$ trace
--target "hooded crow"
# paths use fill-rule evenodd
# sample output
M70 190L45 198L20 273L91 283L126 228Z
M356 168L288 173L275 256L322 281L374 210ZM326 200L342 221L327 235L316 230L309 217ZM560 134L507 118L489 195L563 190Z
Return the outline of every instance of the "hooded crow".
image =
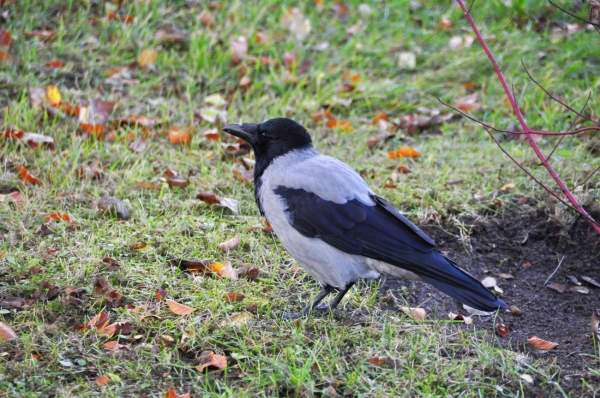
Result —
M506 308L506 304L489 291L477 280L458 267L455 263L436 250L435 242L382 198L374 193L356 171L337 159L320 154L313 149L311 137L304 127L291 119L275 118L259 124L229 124L223 131L249 142L255 154L255 200L260 212L268 221L281 242L300 265L321 283L323 288L312 303L293 316L305 315L311 310L333 310L352 286L361 278L376 278L383 274L425 281L448 295L473 308L483 311L494 311L500 308ZM332 291L339 291L328 307L318 304Z

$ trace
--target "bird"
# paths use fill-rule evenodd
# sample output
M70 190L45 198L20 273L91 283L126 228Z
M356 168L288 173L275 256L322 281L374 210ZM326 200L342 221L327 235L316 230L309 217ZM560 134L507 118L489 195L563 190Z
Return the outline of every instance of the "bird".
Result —
M313 147L311 137L306 128L292 119L274 118L257 124L253 123L230 124L222 128L225 132L245 141L251 146L255 155L254 182L254 197L260 213L266 219L281 242L297 263L318 281L322 287L315 299L298 312L288 314L292 318L306 316L312 310L330 312L336 308L344 296L358 280L379 278L383 274L424 281L451 297L476 310L490 312L506 308L506 304L450 259L437 250L435 242L384 199L373 192L359 174L352 168L338 159L318 153ZM337 291L329 305L320 304L325 297Z

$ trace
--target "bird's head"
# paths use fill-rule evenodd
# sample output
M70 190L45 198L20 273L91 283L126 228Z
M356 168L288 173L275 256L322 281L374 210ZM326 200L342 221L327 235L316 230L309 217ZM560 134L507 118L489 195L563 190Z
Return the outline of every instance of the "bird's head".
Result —
M241 123L243 124L231 124L224 127L223 130L228 133L244 140L252 146L258 161L260 159L269 161L274 159L293 150L300 149L310 148L312 143L311 138L307 130L300 124L290 119L284 118L274 118L259 124Z

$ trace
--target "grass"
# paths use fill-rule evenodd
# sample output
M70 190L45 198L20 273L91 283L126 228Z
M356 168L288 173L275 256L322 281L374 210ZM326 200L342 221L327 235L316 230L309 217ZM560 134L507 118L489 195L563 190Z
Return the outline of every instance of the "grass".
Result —
M279 24L287 2L269 1L254 5L223 1L213 27L204 27L197 17L209 3L146 1L125 2L123 14L135 16L133 24L107 19L100 2L27 0L2 6L11 11L4 27L14 35L9 51L16 62L0 67L0 102L4 107L2 125L53 136L57 151L37 150L2 138L0 187L6 191L18 187L25 199L24 207L0 203L0 297L29 297L45 280L59 287L78 286L89 292L81 304L71 304L65 295L46 303L37 302L27 311L3 311L0 318L20 334L20 342L0 344L0 390L11 396L160 396L171 388L198 396L314 396L335 390L346 396L525 396L531 389L521 375L532 375L538 389L556 396L563 394L553 366L530 361L526 356L498 348L492 333L440 320L416 322L386 307L386 297L377 296L377 283L362 284L349 293L339 316L288 321L278 318L279 313L298 309L318 291L315 281L296 266L274 237L247 229L261 221L252 199L253 187L232 178L236 160L225 155L220 143L204 140L203 131L215 125L195 117L208 94L229 93L228 120L254 122L288 114L311 129L317 149L363 171L369 185L416 221L438 216L448 223L465 215L521 207L511 199L528 195L553 212L553 202L500 153L483 130L464 120L442 124L442 135L398 135L369 151L365 140L378 129L369 122L378 111L397 119L422 107L439 108L438 97L450 102L473 91L484 108L477 116L502 128L512 121L493 71L477 43L459 52L448 49L450 36L469 34L459 9L444 2L425 2L415 10L408 1L370 4L371 15L359 14L359 1L348 1L349 15L341 19L327 1L320 10L311 2L296 4L311 24L311 34L301 42ZM553 22L571 21L561 13L547 14L547 4L515 0L511 9L497 0L476 3L473 11L511 83L530 125L563 130L571 119L528 81L519 61L523 59L538 80L577 109L598 85L598 37L593 31L553 35L547 25L535 32L534 17L544 14ZM127 136L144 134L137 128L116 130L116 142L80 138L76 119L53 118L30 106L27 87L57 85L68 102L93 97L120 102L117 115L143 114L169 125L194 126L197 132L190 146L172 146L162 134L151 136L143 153L129 152ZM249 39L249 56L265 55L280 61L285 51L294 51L301 62L311 61L305 74L292 70L299 82L288 84L283 68L248 66L252 84L245 93L236 89L239 68L231 65L230 41L241 34ZM261 267L261 278L255 282L188 276L167 264L171 258L203 258ZM589 136L564 140L553 159L566 182L575 183L600 163L588 149ZM129 321L136 330L118 341L134 345L112 357L102 346L111 339L91 331L74 330L105 308L112 321ZM148 47L159 51L154 71L133 70L131 74L140 84L128 86L106 84L107 71L133 63ZM354 126L351 133L328 128L309 117L335 96L353 99L350 106L334 105L331 113ZM97 215L96 204L105 192L120 198L131 212L131 221L122 222ZM157 181L167 168L189 176L190 187L147 191L134 185L140 181ZM105 276L136 311L112 307L92 292L97 277ZM194 199L199 189L240 200L240 215ZM202 374L194 368L201 351L226 354L229 368ZM154 299L155 288L167 288L170 297L198 310L180 318ZM505 140L506 148L547 182L524 140ZM70 230L65 222L56 222L49 237L35 233L47 215L59 211L70 214L79 228ZM182 43L158 43L156 30L170 25L187 31L190 38ZM75 169L98 159L106 175L100 181L76 178ZM226 317L251 305L257 304L255 318L243 326L230 326ZM387 152L405 144L415 147L423 157L401 161L387 159ZM343 74L349 71L362 77L354 92L335 94ZM56 31L56 38L48 43L24 37L23 32L45 28ZM15 169L24 165L45 183L41 186L24 184ZM598 201L600 188L596 177L580 193L586 202ZM416 70L398 68L398 52L416 54ZM241 248L224 254L217 244L238 234ZM495 204L498 189L508 182L516 184L515 192L500 195L502 206ZM372 365L367 358L395 357L395 367ZM222 297L231 290L247 296L242 302L228 302ZM111 271L99 261L106 257L116 258L120 266ZM453 25L449 31L439 31L437 21L445 15ZM138 320L153 307L164 320ZM56 58L68 64L61 70L42 65ZM270 36L270 43L255 43L258 28ZM349 37L345 31L354 24L362 26L359 34ZM396 174L398 163L406 164L413 173ZM107 374L111 381L102 388L94 380ZM147 242L147 250L132 250L130 244ZM320 53L313 48L326 40L330 46ZM42 273L29 275L29 268L40 264ZM540 145L547 153L553 145L548 138ZM591 98L590 109L598 109L598 97ZM463 88L463 82L477 85L472 91ZM391 178L396 189L383 188Z

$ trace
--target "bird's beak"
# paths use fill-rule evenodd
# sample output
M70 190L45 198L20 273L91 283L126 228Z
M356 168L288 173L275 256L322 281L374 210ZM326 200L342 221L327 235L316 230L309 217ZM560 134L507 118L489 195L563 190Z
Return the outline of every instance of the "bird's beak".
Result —
M257 142L258 130L258 124L244 123L242 124L231 124L224 127L223 131L242 139L252 145Z

